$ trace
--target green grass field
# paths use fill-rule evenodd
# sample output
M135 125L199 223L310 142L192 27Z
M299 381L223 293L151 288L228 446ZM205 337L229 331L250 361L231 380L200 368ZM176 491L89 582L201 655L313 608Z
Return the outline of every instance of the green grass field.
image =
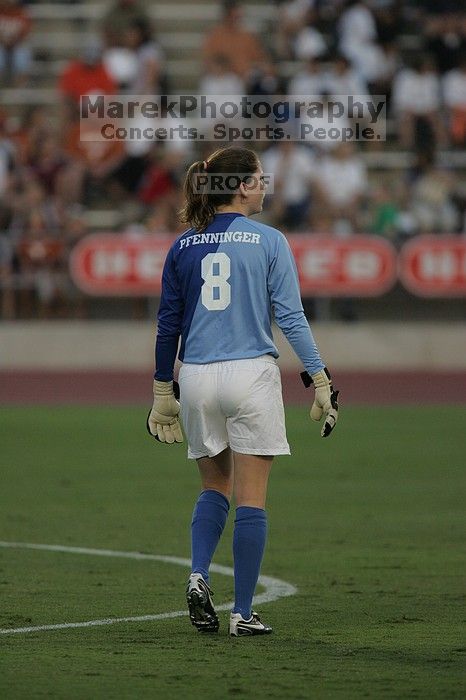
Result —
M288 432L293 458L278 458L273 467L268 499L269 539L261 573L295 584L298 594L257 607L263 618L275 628L268 638L230 639L227 634L227 612L222 612L220 634L207 637L198 634L185 617L83 628L0 635L0 698L18 698L206 698L239 697L252 698L464 698L466 641L461 629L465 617L462 557L466 439L466 407L344 408L337 430L329 440L322 440L302 409L288 408ZM0 540L122 550L190 557L190 516L198 490L197 467L185 457L185 446L166 447L151 441L145 432L146 408L5 408L0 409L1 461ZM0 629L161 613L183 609L187 568L162 562L0 547ZM231 600L234 580L226 575L212 574L211 582L218 604ZM231 566L232 516L214 562Z

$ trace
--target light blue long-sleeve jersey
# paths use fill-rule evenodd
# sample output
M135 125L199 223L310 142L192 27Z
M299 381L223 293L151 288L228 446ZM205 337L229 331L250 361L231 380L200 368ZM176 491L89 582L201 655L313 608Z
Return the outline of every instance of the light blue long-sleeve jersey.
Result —
M201 364L219 361L252 358L267 354L278 357L278 352L273 340L271 324L273 317L309 373L313 374L324 367L303 310L296 267L288 242L280 231L236 213L216 214L212 223L201 234L192 228L182 234L171 247L164 265L156 347L156 380L171 381L180 337L179 359L186 363Z

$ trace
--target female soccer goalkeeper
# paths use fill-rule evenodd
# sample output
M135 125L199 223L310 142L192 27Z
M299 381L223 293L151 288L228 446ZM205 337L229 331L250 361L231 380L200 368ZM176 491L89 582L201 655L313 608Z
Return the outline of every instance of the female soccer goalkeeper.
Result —
M265 507L268 479L274 455L290 454L286 436L280 374L276 361L278 353L273 341L271 326L272 315L305 367L304 378L315 385L315 398L310 412L313 420L326 416L321 434L326 437L334 427L338 416L337 393L333 390L330 375L322 361L303 312L295 264L285 237L277 230L248 218L262 210L264 193L262 166L253 150L233 147L216 150L206 161L193 162L185 179L183 219L191 227L173 243L164 266L155 353L154 403L148 419L149 432L163 443L183 442L179 419L180 413L188 441L188 457L197 460L202 486L192 517L192 570L186 591L191 622L201 632L217 631L219 626L209 585L209 567L226 522L232 493L237 505L233 540L235 603L230 618L230 635L235 636L268 634L272 631L252 609L252 601L259 574L266 540L267 522ZM174 396L173 372L180 337L179 359L183 362L179 375L180 404Z

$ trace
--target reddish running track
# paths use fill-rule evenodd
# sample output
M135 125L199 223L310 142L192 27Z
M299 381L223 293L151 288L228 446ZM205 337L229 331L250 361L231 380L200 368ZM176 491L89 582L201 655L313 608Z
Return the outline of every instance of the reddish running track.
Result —
M57 404L93 404L97 405L114 404L151 404L151 371L61 371L0 371L0 404ZM340 399L343 404L386 404L466 403L466 372L403 371L395 372L334 372L335 385L341 392ZM291 404L308 404L310 400L309 391L303 387L298 373L286 373L282 375L285 402Z

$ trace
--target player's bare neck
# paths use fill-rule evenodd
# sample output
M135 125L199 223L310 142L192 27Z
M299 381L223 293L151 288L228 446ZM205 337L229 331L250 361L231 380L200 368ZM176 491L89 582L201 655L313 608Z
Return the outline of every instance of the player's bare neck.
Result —
M216 212L220 214L227 213L239 213L245 216L249 216L250 212L248 206L240 203L235 204L231 203L233 204L225 205L221 206L216 209Z

